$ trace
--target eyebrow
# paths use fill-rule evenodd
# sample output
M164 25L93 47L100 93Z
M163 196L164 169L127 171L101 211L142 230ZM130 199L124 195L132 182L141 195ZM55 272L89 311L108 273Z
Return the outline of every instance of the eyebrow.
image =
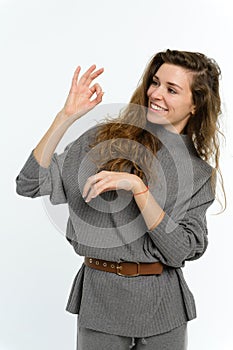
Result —
M181 90L183 90L183 88L177 84L176 83L168 82L167 83L167 84L173 86L177 87ZM152 77L155 78L158 80L160 79L155 75Z

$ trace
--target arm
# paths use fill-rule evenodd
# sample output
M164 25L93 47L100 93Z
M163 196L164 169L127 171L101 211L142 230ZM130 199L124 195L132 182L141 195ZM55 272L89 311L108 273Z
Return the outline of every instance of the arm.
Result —
M34 155L33 150L30 154L19 174L16 178L16 190L17 194L27 197L35 198L41 196L46 195L50 195L50 200L52 204L57 204L66 203L66 195L64 189L62 177L62 170L64 161L68 152L72 145L76 141L74 141L67 145L63 153L58 155L57 153L53 153L49 166L46 168L41 166L36 159Z
M33 152L34 155L39 164L44 167L48 167L55 149L64 134L71 124L92 109L102 101L102 97L103 95L101 87L97 83L90 87L91 82L102 73L104 69L100 69L95 72L93 72L97 66L93 65L86 71L78 82L78 79L81 68L77 68L74 74L69 94L62 110L58 114L50 127L36 147ZM95 93L96 97L93 101L91 99Z
M147 226L149 230L152 230L156 228L163 219L166 213L164 212L152 195L143 182L143 181L140 180L136 182L136 186L133 188L133 192L135 200L141 212Z
M186 260L194 260L200 258L206 250L208 245L208 233L206 215L206 211L214 201L214 195L211 188L210 177L201 188L191 199L189 208L183 217L179 220L174 221L166 212L160 223L155 228L148 230L149 248L151 254L157 257L160 261L169 266L176 267L183 267Z
M100 86L97 83L90 87L93 80L103 72L103 68L94 72L96 65L92 65L78 81L80 67L77 68L74 74L70 91L65 104L62 110L58 114L48 130L36 147L31 153L16 179L16 191L19 195L26 196L33 198L44 195L50 194L50 198L53 204L64 203L66 202L61 173L64 160L72 143L69 144L61 155L57 155L54 151L57 145L66 131L73 122L78 119L101 102L103 94ZM91 99L95 93L97 98Z
M148 228L147 235L148 239L146 243L149 245L149 252L165 264L169 266L178 267L184 266L184 260L193 260L199 258L205 251L207 247L207 231L206 212L208 208L213 202L215 198L211 188L211 177L209 177L198 191L190 199L189 207L184 216L176 222L171 216L162 209L149 191L145 191L146 187L142 180L135 175L123 172L115 172L103 171L93 176L89 177L84 187L83 193L83 197L86 197L86 203L104 191L119 188L133 192L135 200L140 210ZM139 192L145 192L138 195L135 195Z

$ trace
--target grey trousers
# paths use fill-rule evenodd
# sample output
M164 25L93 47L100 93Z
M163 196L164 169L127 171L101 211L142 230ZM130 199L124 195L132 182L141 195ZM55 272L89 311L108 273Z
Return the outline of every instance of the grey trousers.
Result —
M186 350L188 345L187 328L187 323L186 323L168 332L153 336L142 338L137 338L127 337L109 334L89 329L82 327L78 327L78 331L77 350L125 350L129 349L138 350Z

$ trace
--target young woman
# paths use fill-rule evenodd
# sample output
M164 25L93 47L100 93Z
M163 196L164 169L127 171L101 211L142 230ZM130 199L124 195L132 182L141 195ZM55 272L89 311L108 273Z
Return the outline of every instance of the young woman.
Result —
M200 258L208 246L206 212L215 199L217 170L221 175L219 167L218 120L220 113L219 79L220 70L215 61L200 53L167 50L156 54L150 61L128 106L121 110L118 117L106 119L86 132L67 146L62 154L57 155L54 150L69 126L101 102L103 93L98 83L92 83L103 72L103 68L96 70L96 65L91 66L80 78L80 66L75 70L69 94L65 104L42 139L32 151L16 179L18 194L34 198L43 195L50 195L51 204L68 203L70 215L67 224L67 238L77 253L86 258L73 283L67 306L68 311L78 315L78 340L77 345L79 350L126 349L162 349L181 350L187 348L187 322L197 317L194 298L186 283L181 270L185 262Z

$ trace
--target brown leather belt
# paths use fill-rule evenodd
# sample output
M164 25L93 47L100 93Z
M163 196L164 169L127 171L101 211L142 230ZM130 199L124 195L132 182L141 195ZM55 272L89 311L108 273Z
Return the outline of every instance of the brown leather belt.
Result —
M160 262L149 263L129 262L114 262L97 259L88 257L85 257L84 262L85 265L92 268L99 270L108 272L115 273L121 276L130 276L128 277L143 275L148 275L161 274L163 270L163 264Z

